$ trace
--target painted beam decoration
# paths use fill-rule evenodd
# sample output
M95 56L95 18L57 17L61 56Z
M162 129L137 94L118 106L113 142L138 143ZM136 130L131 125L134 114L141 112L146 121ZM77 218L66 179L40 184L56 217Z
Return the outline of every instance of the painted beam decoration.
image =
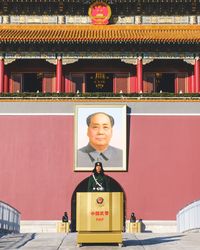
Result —
M92 24L99 25L107 25L111 16L111 9L109 5L103 2L94 2L89 8L88 13L91 19L92 23Z

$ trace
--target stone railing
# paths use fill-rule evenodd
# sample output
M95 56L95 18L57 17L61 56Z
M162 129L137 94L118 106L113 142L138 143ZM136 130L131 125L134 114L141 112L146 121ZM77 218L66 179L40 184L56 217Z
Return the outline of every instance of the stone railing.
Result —
M177 215L177 222L178 232L182 232L200 230L200 200L198 200L188 205L182 209L181 209Z
M4 15L0 16L0 24L10 24L8 23L15 24L90 24L91 20L89 16L87 15ZM142 24L176 24L174 25L181 24L200 24L200 16L192 15L175 15L177 16L171 15L168 16L164 15L134 15L130 16L122 15L118 15L113 17L113 20L112 20L114 24L137 24L135 25Z
M20 232L20 212L11 206L7 204L4 202L0 201L0 232L3 233L7 233L11 232L18 233Z

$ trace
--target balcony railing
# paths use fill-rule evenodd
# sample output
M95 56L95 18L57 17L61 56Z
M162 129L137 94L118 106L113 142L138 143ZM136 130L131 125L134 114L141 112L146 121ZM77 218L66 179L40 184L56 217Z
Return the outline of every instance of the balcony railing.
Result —
M0 100L15 99L45 99L49 100L58 99L67 99L71 100L76 99L113 99L118 100L116 99L121 99L128 100L126 99L139 100L200 100L200 93L178 93L180 94L163 92L161 93L126 93L98 92L93 92L83 93L79 92L75 93L53 93L31 92L21 92L19 93L1 93L0 96Z
M177 223L178 231L181 232L192 231L196 230L200 231L200 200L198 200L188 205L181 210L179 212L177 215Z
M4 202L0 201L0 233L11 233L9 232L19 233L20 231L20 212L16 209Z

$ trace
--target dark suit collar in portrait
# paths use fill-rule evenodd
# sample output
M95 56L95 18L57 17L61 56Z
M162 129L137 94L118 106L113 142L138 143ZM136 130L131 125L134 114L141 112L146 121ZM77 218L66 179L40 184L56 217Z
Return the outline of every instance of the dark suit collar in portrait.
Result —
M87 147L87 153L88 153L90 157L93 162L97 161L101 161L101 157L102 158L107 161L108 160L110 159L112 153L111 146L107 146L109 147L103 152L99 152L94 149L89 143L86 147Z

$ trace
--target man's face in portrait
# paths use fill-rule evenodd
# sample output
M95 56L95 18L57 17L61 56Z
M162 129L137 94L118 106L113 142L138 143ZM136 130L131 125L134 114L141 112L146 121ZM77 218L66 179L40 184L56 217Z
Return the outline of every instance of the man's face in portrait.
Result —
M92 116L90 124L89 123L87 134L89 138L89 141L90 145L98 151L102 151L106 149L108 146L112 136L112 129L111 122L108 116L104 114L97 114L93 116Z

